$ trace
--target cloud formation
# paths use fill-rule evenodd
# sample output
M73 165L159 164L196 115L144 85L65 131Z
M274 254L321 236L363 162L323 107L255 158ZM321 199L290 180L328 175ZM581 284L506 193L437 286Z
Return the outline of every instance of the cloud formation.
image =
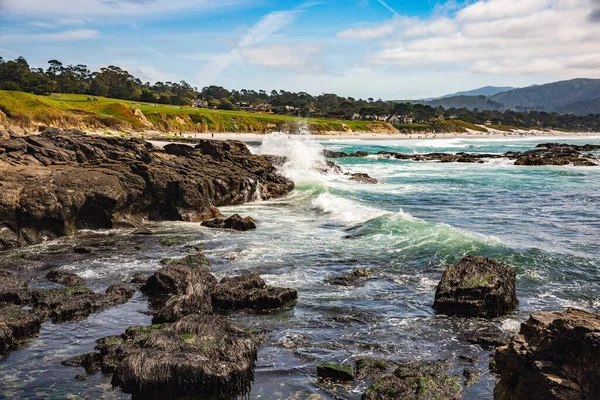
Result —
M0 42L64 42L86 40L98 38L99 33L97 30L85 29L76 29L74 30L66 30L52 33L32 34L16 34L0 35Z
M526 74L542 74L559 78L565 78L582 76L600 78L600 66L597 61L600 56L600 24L596 22L600 14L600 0L479 0L457 9L451 16L441 13L425 19L404 17L396 17L375 27L351 29L339 32L338 37L349 40L379 39L379 48L367 55L368 65L401 68L464 66L470 71L479 73L515 75Z

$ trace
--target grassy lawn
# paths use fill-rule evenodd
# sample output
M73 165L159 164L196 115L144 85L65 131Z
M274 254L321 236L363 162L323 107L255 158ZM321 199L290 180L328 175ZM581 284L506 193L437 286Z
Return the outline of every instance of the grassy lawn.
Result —
M389 125L381 122L363 121L347 121L317 118L303 118L281 115L256 113L234 110L221 110L157 104L145 103L97 97L97 101L90 101L88 95L66 94L53 94L49 96L38 96L22 92L0 91L0 109L12 120L22 125L40 124L63 127L78 122L93 128L126 129L140 130L153 129L165 132L251 132L264 133L306 123L312 132L341 131L347 130L368 132L385 130L394 131ZM136 109L140 110L153 127L148 128L139 117L134 114Z

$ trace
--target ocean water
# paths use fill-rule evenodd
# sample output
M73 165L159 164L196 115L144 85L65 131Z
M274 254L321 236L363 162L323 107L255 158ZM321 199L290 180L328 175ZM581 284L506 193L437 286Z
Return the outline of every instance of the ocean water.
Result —
M151 272L160 268L159 259L168 256L183 256L186 246L203 246L217 277L248 271L259 272L270 285L293 287L300 293L296 308L276 314L233 314L229 317L240 326L271 330L260 352L250 399L359 399L368 384L359 381L350 385L327 385L316 381L316 366L322 362L352 362L359 357L379 357L400 361L450 359L457 375L465 368L479 369L482 381L465 389L466 399L491 399L495 379L488 369L490 350L469 343L465 338L472 330L487 329L515 332L531 312L575 307L599 311L600 296L600 167L519 167L501 159L483 164L453 164L411 162L374 157L334 159L346 172L365 172L382 182L374 186L348 181L346 176L319 175L311 166L322 160L322 149L341 151L460 152L500 153L531 149L540 143L555 141L580 144L600 144L600 137L573 138L461 139L383 141L322 139L276 134L265 137L262 144L251 144L252 152L287 156L289 160L280 171L296 183L295 191L283 198L221 209L224 214L252 215L258 222L257 231L241 233L209 230L195 224L163 223L153 226L158 235L141 239L116 230L108 233L88 232L83 237L108 241L103 252L94 252L87 258L62 261L60 268L76 272L89 280L92 288L100 290L115 282L128 279L137 271ZM128 304L90 316L86 321L54 325L46 323L38 337L0 362L0 398L126 398L130 397L110 388L110 377L92 376L84 383L72 379L81 370L59 366L60 360L91 350L96 339L121 332L132 324L149 324L147 299L139 293ZM517 313L490 321L440 316L432 309L435 288L445 268L467 254L491 257L514 266L517 272L517 293L520 303ZM361 287L332 286L325 281L330 275L348 272L358 267L370 269L374 277ZM30 248L26 251L51 253L57 246L78 243L82 238L70 238ZM156 244L160 237L177 234L188 238L182 246L167 249ZM478 355L476 365L463 363L459 355ZM45 284L33 277L32 286Z

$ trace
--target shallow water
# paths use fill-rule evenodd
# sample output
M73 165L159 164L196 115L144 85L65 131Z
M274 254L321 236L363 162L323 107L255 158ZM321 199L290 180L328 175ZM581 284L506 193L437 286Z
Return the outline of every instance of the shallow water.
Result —
M487 164L440 164L381 159L377 157L336 159L348 172L365 172L383 182L373 186L348 181L342 176L322 176L310 170L323 148L339 151L466 152L500 153L530 149L539 143L551 141L600 144L600 137L576 139L466 139L391 141L313 141L278 135L267 137L261 146L252 147L253 152L286 155L290 160L281 171L296 182L297 189L286 198L221 209L224 214L253 215L258 221L257 231L244 233L206 230L195 224L165 223L154 226L158 234L148 238L131 237L124 232L94 233L29 248L27 252L46 254L44 266L59 265L88 279L92 288L100 291L111 283L129 279L136 271L150 272L160 268L159 259L168 256L183 256L191 245L203 245L217 277L249 270L259 272L269 284L292 287L300 292L296 308L274 315L232 314L231 319L242 326L272 330L260 351L251 399L306 398L315 393L326 398L359 399L367 384L361 381L349 386L325 386L316 382L316 365L325 361L349 362L364 355L398 360L451 358L457 374L470 365L459 362L457 355L479 355L476 367L484 374L480 383L465 390L466 399L491 399L494 382L487 369L491 350L467 343L464 333L487 325L513 333L532 311L561 309L568 306L599 310L600 298L600 169L587 167L518 167L499 159ZM84 323L44 324L40 336L0 362L0 398L126 398L130 397L110 389L110 377L93 376L85 383L73 379L82 369L61 367L60 360L92 350L96 339L123 332L127 326L150 323L145 296L137 294L128 304L90 316ZM435 287L445 267L468 253L491 257L515 266L520 309L513 315L490 322L437 316L432 308ZM362 288L330 286L324 280L331 274L347 272L358 267L371 269L375 277ZM84 241L97 244L91 256L66 256L62 249ZM187 236L184 244L167 249L158 244L159 238L173 234ZM31 286L46 285L41 279L32 279Z

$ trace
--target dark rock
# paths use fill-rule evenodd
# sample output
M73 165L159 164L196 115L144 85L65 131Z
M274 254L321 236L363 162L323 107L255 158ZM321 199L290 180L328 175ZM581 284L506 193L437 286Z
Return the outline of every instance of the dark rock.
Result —
M76 246L73 251L78 254L87 254L91 253L91 250L89 248L81 246Z
M143 227L139 227L132 231L131 234L136 235L140 235L149 236L154 234L151 230L147 228L142 226Z
M467 256L460 262L449 267L444 273L441 281L437 288L433 307L440 313L451 315L457 315L473 317L477 316L491 318L504 315L515 310L518 305L515 286L515 271L511 266L489 259L481 257Z
M61 362L62 366L75 367L83 367L87 374L94 374L102 370L101 366L102 358L99 353L89 353L71 358Z
M323 163L316 163L313 167L314 170L324 175L339 175L343 174L343 169L338 165L328 160Z
M231 229L239 231L245 231L249 230L256 229L256 222L253 218L249 217L243 218L237 214L235 214L226 219L221 218L217 218L210 220L202 222L202 226L210 228L225 229Z
M9 303L23 305L29 303L31 297L27 282L12 271L0 269L0 303Z
M177 265L184 266L190 268L206 267L210 267L210 263L204 254L199 251L198 253L192 254L180 259L176 259L168 258L161 260L161 264L168 266L173 265Z
M103 364L115 364L112 386L120 387L123 392L146 399L159 399L192 396L196 398L233 398L248 393L254 374L254 368L260 338L254 334L237 329L220 317L193 315L184 318L175 323L136 329L130 328L120 341L108 337L113 344L98 343ZM110 359L107 363L104 358Z
M189 315L198 314L210 314L213 310L210 290L211 288L201 284L198 284L190 286L187 290L186 294L172 296L153 319L153 324L157 324L171 322L175 322Z
M139 225L144 219L157 220L178 220L196 222L216 217L216 207L243 203L254 199L258 190L263 200L284 195L293 189L293 183L277 173L276 168L263 156L251 154L244 144L237 142L204 141L186 157L170 154L140 139L94 136L75 131L63 131L48 129L43 134L18 139L0 140L0 206L0 250L73 234L80 229L108 229L123 225Z
M29 310L25 310L19 306L15 305L0 304L0 356L13 349L18 348L24 341L33 337L38 334L42 324L46 318L44 312Z
M140 290L152 295L183 295L188 293L188 289L193 285L202 285L210 287L216 285L217 281L215 277L209 273L208 268L199 266L192 268L188 266L175 263L161 269L148 278L147 282Z
M253 273L229 278L227 277L223 278L219 284L215 286L212 295L213 308L225 310L244 309L263 310L276 309L291 304L297 300L297 291L293 289L279 288L266 285L263 279L257 274Z
M358 378L364 379L365 378L374 379L378 377L383 373L398 365L388 360L372 358L360 358L356 360L356 370Z
M449 369L449 364L445 362L411 362L400 365L393 374L385 375L368 387L363 397L364 400L390 400L394 399L419 400L439 399L450 400L457 400L462 399L462 387L457 377L448 375L445 371Z
M183 144L172 143L167 145L163 147L165 153L174 155L179 156L188 156L194 153L195 150L194 147L189 145Z
M355 378L355 372L352 366L348 365L329 363L320 364L317 368L317 375L320 379L340 382L353 381Z
M143 273L139 272L138 272L134 274L130 282L131 283L137 285L144 285L147 281L149 277L149 276Z
M371 177L367 174L361 173L355 173L350 176L349 180L368 184L376 184L380 182L376 179Z
M472 369L468 368L463 370L463 376L465 379L465 386L472 386L480 382L481 375L479 371Z
M55 289L37 289L32 291L32 300L36 308L48 312L49 317L54 323L76 320L81 320L86 318L92 313L124 303L130 299L135 292L135 289L127 285L119 284L110 286L104 294L100 293L95 293L91 290L82 286L72 286L67 288Z
M71 286L80 286L85 284L85 280L77 275L73 273L62 271L57 270L53 270L46 275L46 279L52 282L57 283L64 285Z
M512 338L508 344L497 349L494 355L495 371L500 375L494 391L494 398L499 400L510 399L544 400L561 399L600 399L600 314L573 309L562 312L546 312L534 313L521 327L520 333Z
M326 281L332 285L349 286L357 286L364 285L365 281L372 275L367 269L357 268L350 272L341 275L329 277Z
M174 236L165 238L159 240L159 244L166 247L170 247L180 245L188 241L190 237L184 236Z

